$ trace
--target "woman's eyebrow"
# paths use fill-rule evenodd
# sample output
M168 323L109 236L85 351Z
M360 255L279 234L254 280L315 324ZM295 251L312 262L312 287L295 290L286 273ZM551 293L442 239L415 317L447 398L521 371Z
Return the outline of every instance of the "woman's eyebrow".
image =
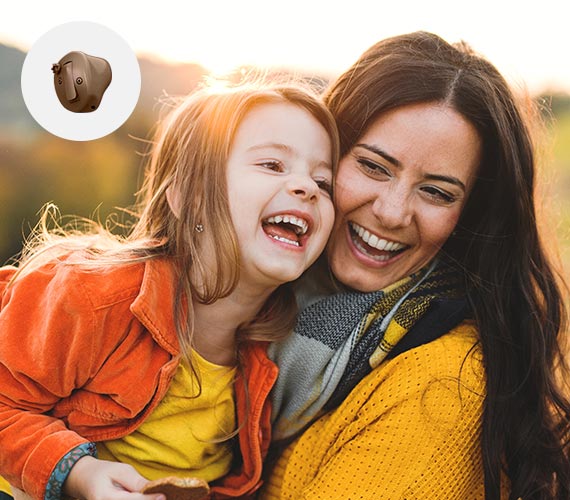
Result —
M402 167L401 162L383 150L376 146L363 143L358 143L355 147L361 147L373 153L382 157L397 167Z
M398 160L380 148L376 146L363 143L356 144L357 147L361 147L383 158L388 161L395 166L401 168L403 164ZM465 184L457 178L452 176L443 175L437 174L426 174L425 177L426 180L435 180L439 181L446 182L459 187L464 191L466 191Z
M465 184L457 178L452 176L443 175L437 174L426 174L425 177L426 180L433 180L446 182L456 186L460 188L464 191L466 191Z

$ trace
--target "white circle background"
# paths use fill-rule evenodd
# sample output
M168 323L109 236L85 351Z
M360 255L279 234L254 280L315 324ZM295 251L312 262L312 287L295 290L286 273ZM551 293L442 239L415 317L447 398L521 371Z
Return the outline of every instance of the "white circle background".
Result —
M141 80L140 70L136 56L128 44L113 31L102 25L90 22L77 21L59 25L46 33L36 41L29 51L23 65L21 79L22 94L27 107L32 116L45 130L61 138L78 141L85 141L101 138L114 131L124 123L135 108L140 94ZM103 97L98 110L88 113L76 113L65 109L59 101L55 91L52 64L56 63L65 55L72 51L80 51L90 55L106 59L111 66L112 80Z

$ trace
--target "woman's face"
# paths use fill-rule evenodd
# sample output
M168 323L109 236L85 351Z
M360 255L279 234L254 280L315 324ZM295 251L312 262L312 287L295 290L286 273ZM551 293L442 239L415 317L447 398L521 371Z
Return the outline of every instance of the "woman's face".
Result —
M333 273L345 285L364 292L379 290L420 269L432 260L453 231L473 185L481 155L481 141L476 129L456 111L442 103L421 103L398 108L381 115L340 162L335 185L336 220L327 251Z

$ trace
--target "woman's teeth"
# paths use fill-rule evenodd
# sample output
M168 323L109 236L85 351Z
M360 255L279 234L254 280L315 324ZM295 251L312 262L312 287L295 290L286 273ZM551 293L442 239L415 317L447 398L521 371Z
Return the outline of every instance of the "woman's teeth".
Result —
M358 250L374 260L379 261L386 261L393 257L395 252L405 249L407 245L397 242L379 238L354 222L349 222L349 225L353 233L352 241ZM387 252L381 254L373 253L372 248L374 251Z
M361 253L365 254L368 257L374 260L379 261L385 261L391 258L392 256L388 254L374 255L370 253L367 249L362 246L358 240L353 239L353 243Z
M362 240L370 246L378 250L383 251L395 252L400 250L406 247L404 244L379 238L375 235L370 233L362 227L353 222L349 222L350 225L354 232L358 234Z

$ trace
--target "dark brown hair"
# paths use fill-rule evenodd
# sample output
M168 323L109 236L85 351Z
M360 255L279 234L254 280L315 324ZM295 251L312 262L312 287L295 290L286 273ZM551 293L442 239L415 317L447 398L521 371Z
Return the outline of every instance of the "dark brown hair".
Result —
M535 209L535 154L532 139L520 105L506 81L492 64L474 53L463 43L452 45L431 33L417 32L383 40L366 51L355 64L332 85L324 99L338 122L341 144L341 156L347 153L377 117L389 110L415 103L442 102L452 107L474 125L482 140L482 158L478 178L455 231L442 250L442 255L456 263L464 271L468 297L478 328L484 357L487 383L482 428L482 444L486 499L499 500L501 467L507 473L512 485L511 499L570 499L570 467L568 443L570 423L570 401L560 385L560 373L568 376L561 345L567 324L566 311L562 300L560 279L550 263L540 238Z

